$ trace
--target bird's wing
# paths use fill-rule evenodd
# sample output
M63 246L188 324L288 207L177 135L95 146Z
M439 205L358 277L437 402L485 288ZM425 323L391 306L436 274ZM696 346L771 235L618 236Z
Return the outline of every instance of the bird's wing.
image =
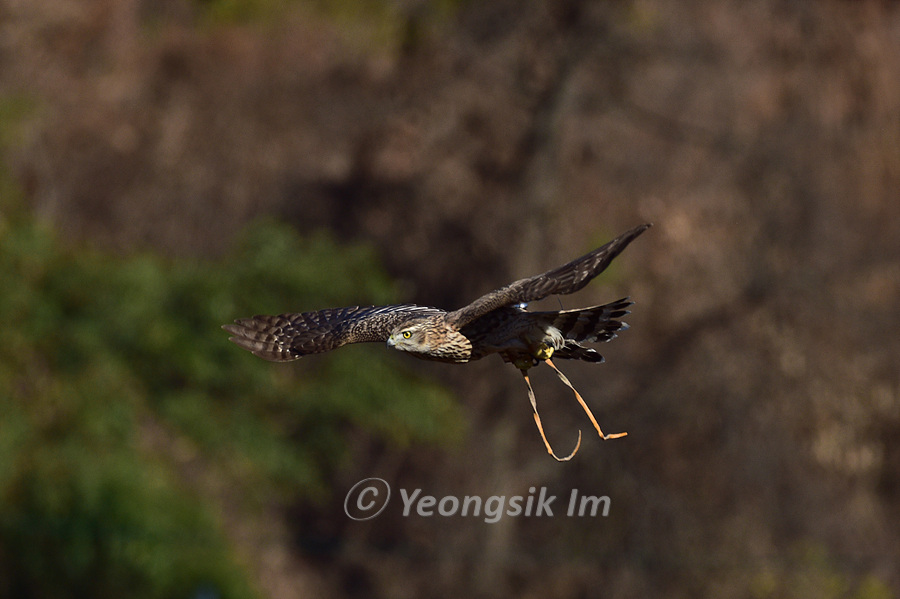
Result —
M645 224L634 228L599 248L562 266L542 274L516 281L502 288L482 296L470 304L447 315L447 322L459 328L500 307L542 299L551 295L570 294L579 290L608 267L611 261L633 240L652 225Z
M347 307L300 313L290 313L273 316L262 315L236 320L235 324L223 325L223 329L232 334L229 339L239 346L262 358L277 362L295 360L305 355L326 352L350 343L386 341L395 327L410 319L445 314L442 310L409 304L383 306Z

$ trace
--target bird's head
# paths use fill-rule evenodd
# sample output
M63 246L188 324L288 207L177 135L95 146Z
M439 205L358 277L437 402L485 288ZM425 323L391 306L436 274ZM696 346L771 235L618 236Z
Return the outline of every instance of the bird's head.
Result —
M387 341L388 345L395 349L412 353L426 353L429 346L428 339L427 328L423 322L413 322L409 322L395 328L391 333Z
M469 360L472 347L470 341L457 330L433 319L420 319L404 323L393 330L387 340L387 344L392 348L412 354L419 358L456 362L464 362Z

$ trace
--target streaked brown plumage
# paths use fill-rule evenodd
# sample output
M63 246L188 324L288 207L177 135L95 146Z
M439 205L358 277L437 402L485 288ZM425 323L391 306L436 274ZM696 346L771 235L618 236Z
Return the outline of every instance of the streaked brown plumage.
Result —
M553 367L550 356L594 362L604 361L599 352L582 344L611 340L628 326L618 319L627 314L631 302L626 298L604 305L565 311L528 312L523 305L553 295L575 293L603 271L626 246L651 225L646 224L634 228L594 251L546 273L517 281L483 296L468 305L453 312L410 304L341 308L240 319L222 327L231 334L230 340L258 356L271 361L289 361L311 354L326 352L350 343L381 341L396 349L420 358L446 362L463 363L496 353L525 373L533 405L534 400L527 374L527 369L543 360ZM564 382L571 386L562 374L557 372ZM535 405L535 417L540 427Z

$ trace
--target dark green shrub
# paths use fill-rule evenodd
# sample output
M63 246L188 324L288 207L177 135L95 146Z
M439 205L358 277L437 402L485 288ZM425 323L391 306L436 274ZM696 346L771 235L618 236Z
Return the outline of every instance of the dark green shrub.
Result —
M245 485L260 496L327 495L326 475L341 465L348 434L374 434L399 444L446 439L459 423L448 393L410 374L403 362L378 347L352 348L285 366L265 362L228 343L220 325L240 316L394 299L393 287L365 247L341 247L324 235L301 240L289 228L269 221L253 227L233 254L219 261L171 261L148 253L124 257L62 246L49 231L25 217L0 222L0 565L0 597L192 597L207 590L219 597L252 597L255 593L233 556L215 513L198 488L185 481L182 459L229 485Z

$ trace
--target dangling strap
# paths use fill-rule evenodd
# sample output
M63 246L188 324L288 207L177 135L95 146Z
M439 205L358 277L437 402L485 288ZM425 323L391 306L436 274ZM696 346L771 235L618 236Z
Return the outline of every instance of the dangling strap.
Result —
M550 455L558 461L569 461L576 454L580 447L582 435L580 429L578 432L578 438L576 446L568 456L563 458L558 457L554 452L545 435L539 415L536 403L536 399L526 370L522 369L521 371L525 380L528 391L529 398L534 412L534 419L537 427L547 450Z
M576 398L584 410L601 438L605 440L614 439L626 436L628 432L617 433L608 435L603 433L593 414L586 403L578 392L563 373L555 366L549 358L544 360L556 373L560 380L574 392ZM535 416L537 416L536 406L535 408ZM533 398L531 403L535 404Z

